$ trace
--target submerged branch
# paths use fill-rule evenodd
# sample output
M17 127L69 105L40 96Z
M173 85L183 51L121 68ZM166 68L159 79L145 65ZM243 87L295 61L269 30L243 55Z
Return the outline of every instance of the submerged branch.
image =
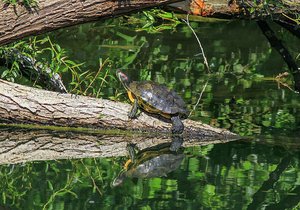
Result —
M259 190L253 195L253 199L251 203L249 205L247 209L251 210L252 209L258 209L263 203L266 199L267 195L268 194L264 193L270 190L273 189L274 184L279 180L284 171L288 168L292 158L292 156L291 154L287 154L287 156L283 158L277 166L276 169L269 174L269 179L268 179L265 181L264 182ZM274 209L281 209L279 208L271 208Z
M294 78L294 83L295 81L294 87L295 85L295 90L299 92L300 90L300 69L286 47L283 44L276 36L272 29L269 26L266 21L257 21L257 23L263 33L268 40L271 45L281 56L288 66Z

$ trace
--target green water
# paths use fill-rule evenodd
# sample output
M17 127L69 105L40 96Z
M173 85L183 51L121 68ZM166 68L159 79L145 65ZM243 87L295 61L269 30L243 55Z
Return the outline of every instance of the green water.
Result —
M199 23L192 24L203 46L212 74L209 75L204 66L198 43L189 28L182 24L174 30L167 30L160 33L136 32L137 27L127 23L127 19L120 18L70 28L50 33L51 39L65 49L70 57L80 63L85 61L84 68L97 71L99 67L99 58L111 60L109 73L113 75L114 70L118 68L125 69L134 80L152 80L162 83L175 90L184 98L191 111L207 81L207 86L198 106L189 118L196 120L201 120L214 126L228 129L241 135L250 137L245 140L202 146L188 147L183 150L184 157L178 168L161 177L140 179L128 179L120 186L112 188L111 184L122 168L127 158L123 157L99 158L76 160L40 161L21 164L0 166L1 205L11 209L88 209L299 209L300 195L300 168L299 164L300 146L299 138L300 100L298 94L279 84L270 78L289 70L275 50L271 49L255 22ZM123 88L114 78L110 77L100 96L107 98L115 97L119 100L126 100ZM272 25L277 34L282 38L294 57L300 53L300 41L275 25ZM70 81L67 72L63 81Z

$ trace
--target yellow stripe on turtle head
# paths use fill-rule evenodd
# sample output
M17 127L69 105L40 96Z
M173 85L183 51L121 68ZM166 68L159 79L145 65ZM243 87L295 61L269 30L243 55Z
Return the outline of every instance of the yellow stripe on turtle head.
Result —
M129 158L124 165L123 168L126 170L128 170L129 163L130 165L132 162L131 158L130 160Z

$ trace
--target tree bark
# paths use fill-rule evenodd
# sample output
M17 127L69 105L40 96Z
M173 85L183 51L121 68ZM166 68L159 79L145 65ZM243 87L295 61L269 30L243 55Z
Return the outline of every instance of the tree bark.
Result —
M0 123L15 123L51 125L73 127L82 127L108 129L118 129L130 131L134 131L160 134L163 133L170 134L171 122L166 122L153 116L150 116L143 112L135 119L128 119L127 115L132 105L103 99L98 99L89 97L69 94L63 94L24 86L0 80ZM208 125L190 120L184 120L185 129L183 135L187 137L203 138L204 136L228 138L237 138L237 135L221 129L214 128Z
M157 6L165 3L176 2L176 0L140 0L138 1L104 0L38 0L38 7L30 9L20 5L14 7L13 5L5 6L1 0L0 4L0 45L6 44L30 35L35 35L56 29L77 24L96 20L101 18L119 15L130 12L135 10L153 6Z
M127 155L126 147L128 143L134 143L140 150L150 147L165 143L171 143L171 138L166 136L156 137L138 135L132 136L116 136L104 135L92 133L64 132L40 130L17 129L1 129L0 130L0 165L5 164L14 164L23 162L47 160L68 159L103 157L114 157ZM182 147L186 147L220 143L224 143L234 139L211 138L195 139L190 138L188 139L184 139Z
M228 17L260 18L272 15L272 18L279 20L284 23L289 23L294 22L289 19L295 16L289 12L296 14L300 13L300 4L297 2L284 2L282 8L272 4L268 5L268 9L260 9L260 6L255 6L252 1L226 0L210 0L206 1L200 0L188 0L184 1L176 0L139 0L141 1L104 0L38 0L38 7L29 9L21 5L14 6L10 5L6 5L0 1L0 45L7 44L19 39L32 35L36 35L57 29L69 26L92 21L102 18L120 15L126 13L136 10L176 2L183 2L172 7L178 10L197 15L212 17ZM255 8L255 12L249 13L250 8Z

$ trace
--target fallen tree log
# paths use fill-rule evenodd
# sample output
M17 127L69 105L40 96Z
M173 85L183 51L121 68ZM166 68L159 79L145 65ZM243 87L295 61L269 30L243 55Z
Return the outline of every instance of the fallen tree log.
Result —
M48 160L65 159L91 158L96 157L115 157L127 155L126 147L129 142L135 144L139 149L143 149L165 143L171 143L171 138L166 136L156 137L136 135L132 136L120 135L115 136L109 135L95 134L72 132L64 132L40 130L16 129L2 128L0 131L0 164L14 164L24 162ZM212 138L204 136L202 139L184 139L182 147L186 147L222 143L234 140L235 139Z
M145 8L179 2L171 6L172 10L179 11L190 14L205 16L205 17L260 19L269 17L273 20L276 20L294 27L298 23L297 16L300 10L300 5L297 0L291 1L280 1L276 4L264 4L263 2L253 3L253 1L227 0L191 0L187 1L173 0L145 0L135 1L95 0L39 0L37 7L30 8L22 6L21 4L13 6L0 2L0 45L4 45L25 37L32 35L36 35L57 29L109 17L120 15Z
M89 97L69 94L63 94L24 86L0 80L0 123L15 123L49 125L72 127L79 127L109 129L117 129L138 132L156 133L161 134L161 133L170 134L171 124L155 117L147 115L143 111L137 119L128 119L127 115L132 105L124 103L102 99L98 99ZM186 138L194 138L206 136L228 138L236 138L236 135L228 131L212 127L205 124L187 119L183 121L185 128L183 135Z
M45 32L64 27L82 23L96 20L101 18L119 15L147 7L156 6L167 3L176 2L176 0L148 0L130 1L102 0L39 0L38 2L38 6L30 9L21 5L14 6L10 5L6 6L1 0L0 5L0 45L6 44L30 35L37 35Z

